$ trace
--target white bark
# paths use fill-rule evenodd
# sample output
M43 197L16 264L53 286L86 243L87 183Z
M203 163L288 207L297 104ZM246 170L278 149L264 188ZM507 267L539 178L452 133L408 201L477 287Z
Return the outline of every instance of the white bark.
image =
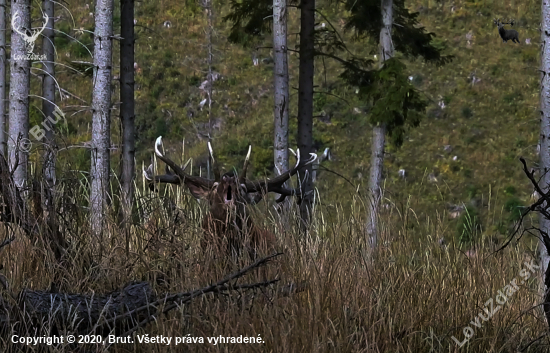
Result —
M369 193L370 198L366 230L369 242L372 249L377 247L379 235L378 217L380 200L382 195L381 190L384 155L386 128L385 124L380 124L373 128L373 134L371 164L369 178ZM381 0L381 12L383 25L380 32L380 67L382 67L385 61L394 56L394 50L391 36L393 19L393 0Z
M541 40L542 46L541 69L542 73L540 97L541 120L540 131L540 164L542 177L540 184L543 191L547 192L550 187L550 75L550 0L542 0L542 17ZM541 273L543 280L547 269L550 258L548 252L544 244L541 239L539 250ZM539 217L539 224L541 231L550 234L550 221L541 215ZM544 282L540 288L545 288Z
M99 236L98 240L102 241L102 236L105 226L107 197L110 167L109 163L110 133L111 78L112 58L112 38L113 0L97 0L95 16L94 51L93 63L94 67L92 109L93 113L92 130L91 172L90 213L91 228L94 235Z
M48 127L45 132L45 149L43 173L47 188L45 198L46 206L53 217L53 201L55 178L55 164L56 160L55 152L56 148L54 138L54 126L47 118L54 119L55 104L55 71L54 62L55 58L54 45L54 3L50 0L43 0L43 11L49 18L45 29L42 34L42 49L46 59L43 64L45 72L43 76L42 87L42 92L43 98L42 108L44 115L44 125Z
M214 82L212 73L213 51L213 38L212 34L213 30L213 4L212 0L206 0L204 2L207 15L207 21L208 25L207 32L207 47L208 55L207 59L208 69L208 73L207 77L208 85L206 92L208 96L208 108L209 130L208 132L209 136L209 142L211 142L212 136L212 102L213 82ZM209 158L207 165L207 178L212 178L212 167ZM215 177L217 181L218 180L216 175Z
M7 25L6 16L7 0L0 0L0 154L6 155L8 134L7 127L6 102L6 70L7 66L6 47L6 35Z
M273 0L273 39L274 61L274 162L276 174L283 173L289 169L288 134L289 104L289 82L288 67L287 44L287 5L286 0Z
M10 169L16 168L14 175L14 181L18 187L22 187L26 185L27 181L27 172L28 152L26 150L29 134L29 103L30 81L30 61L26 59L27 54L26 43L21 34L15 32L12 27L11 45L9 107L9 127L8 150ZM30 0L12 0L11 6L12 16L18 15L15 24L20 32L31 30L30 23Z
M120 78L121 82L120 95L121 101L120 114L123 133L121 187L122 185L122 212L124 220L125 230L128 237L130 228L131 214L134 196L135 158L135 125L134 70L133 66L134 60L134 0L121 0L121 35L123 39L120 42L120 59L121 73Z

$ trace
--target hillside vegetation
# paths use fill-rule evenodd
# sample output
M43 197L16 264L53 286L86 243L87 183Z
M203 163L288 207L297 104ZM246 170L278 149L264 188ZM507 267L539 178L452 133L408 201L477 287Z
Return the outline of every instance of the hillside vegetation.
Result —
M534 2L517 4L488 1L461 1L447 4L428 1L415 1L408 4L411 9L421 12L421 24L437 35L435 41L445 54L455 56L453 63L438 68L420 61L409 62L410 78L430 103L420 127L409 132L402 148L388 146L385 167L385 202L391 206L402 204L410 198L418 215L445 213L449 205L468 205L479 213L485 235L505 235L515 207L527 204L532 191L521 172L518 157L523 155L533 165L537 162L538 120L539 5ZM136 40L137 162L150 163L154 139L162 134L171 147L168 152L180 157L184 139L186 158L194 157L196 166L206 168L206 135L214 135L215 153L228 169L240 164L249 144L253 145L253 172L257 177L272 173L272 69L269 33L251 40L249 48L227 43L229 24L222 20L229 10L228 3L215 3L214 70L222 75L215 83L212 112L209 117L207 106L200 108L200 103L207 95L199 88L207 76L206 45L206 22L204 10L193 1L140 2L136 4ZM363 191L369 168L371 131L366 118L366 105L358 99L355 88L346 86L339 77L341 65L327 58L318 58L316 62L316 81L314 138L317 149L331 148L335 160L324 165L347 179L324 171L317 185L323 206L330 206L348 199L358 190ZM84 77L63 66L58 66L59 81L62 87L89 102L91 98L91 72L73 61L91 61L84 44L90 49L93 22L90 13L92 4L73 2L68 6L74 19L74 29L67 12L59 26L59 30L76 37L80 43L61 36L56 41L59 61L88 73ZM90 113L82 110L83 102L69 98L61 103L65 111L75 113L67 120L68 128L60 134L68 145L90 140ZM353 33L343 32L344 12L321 0L318 6L327 18L318 21L330 21L346 39L350 52L372 59L377 52L372 40L355 40ZM493 22L494 17L515 18L522 44L502 43ZM291 146L295 146L298 56L292 51L289 60L291 83ZM83 149L70 149L60 157L77 164L75 169L88 170L89 154ZM298 33L298 12L291 10L289 33ZM114 123L113 146L118 147L119 125ZM113 170L117 171L119 148L113 151ZM489 197L496 215L487 214ZM291 35L289 47L294 49L297 35ZM441 235L452 237L457 234L453 229ZM399 169L405 169L406 179L399 178ZM35 112L31 126L39 120L40 114ZM259 59L259 66L253 66L253 55ZM117 121L116 103L112 116ZM115 16L115 27L121 21ZM529 37L531 45L524 44Z

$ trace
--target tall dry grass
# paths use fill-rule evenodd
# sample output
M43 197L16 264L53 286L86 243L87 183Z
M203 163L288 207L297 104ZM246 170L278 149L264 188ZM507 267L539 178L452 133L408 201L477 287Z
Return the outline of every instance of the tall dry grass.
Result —
M252 352L548 352L547 325L540 312L539 277L534 274L522 284L520 273L534 258L526 245L514 243L500 252L490 240L481 237L473 249L463 248L451 241L443 245L438 241L448 227L445 213L421 220L407 202L401 210L391 206L379 216L383 230L374 262L367 261L363 225L365 220L364 199L357 195L347 206L321 201L316 207L310 232L306 237L300 233L295 209L285 217L278 215L270 202L264 202L253 209L254 220L277 234L280 250L285 254L268 265L267 277L280 279L276 286L253 292L235 292L228 295L205 295L165 315L161 315L135 334L172 337L172 346L139 343L135 335L133 344L30 346L9 343L15 328L33 336L58 334L69 335L72 323L56 326L51 320L36 324L21 317L17 327L4 329L0 338L1 351L17 352L24 348L31 352L153 352ZM128 243L117 217L115 198L107 236L101 248L87 230L86 196L72 195L70 199L59 199L58 204L64 207L60 220L70 245L65 258L59 264L40 238L33 243L15 229L7 230L18 239L0 253L1 270L11 285L11 290L1 292L7 302L14 303L13 295L25 288L40 290L50 289L62 293L105 293L118 289L133 280L150 282L159 297L166 293L186 292L215 282L231 271L251 262L245 257L228 269L216 254L203 254L199 245L201 234L200 221L206 210L180 189L168 187L159 195L140 189L137 194L136 215ZM518 289L496 313L485 322L478 319L488 301L515 278ZM228 337L245 336L262 338L263 344L208 344L207 337ZM304 285L304 291L286 296L275 290L291 283ZM205 343L174 344L175 337L203 337ZM240 279L239 283L262 281L265 274L254 272ZM474 335L460 348L453 339L464 341L463 329L469 325ZM477 318L483 326L477 328L472 324Z

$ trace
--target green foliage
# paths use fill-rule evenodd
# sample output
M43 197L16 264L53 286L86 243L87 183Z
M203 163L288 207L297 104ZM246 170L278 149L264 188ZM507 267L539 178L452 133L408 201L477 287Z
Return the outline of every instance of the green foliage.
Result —
M71 162L73 163L74 169L75 170L85 171L89 170L90 166L91 156L91 151L90 149L86 149L78 148L79 149L75 149L71 155Z
M481 231L482 223L481 225L479 214L476 208L468 206L459 218L457 225L457 230L460 244L468 245L476 241Z
M388 134L395 145L400 146L403 142L404 135L408 128L419 126L422 113L426 110L427 103L422 97L420 93L414 89L405 73L406 67L401 61L394 57L386 61L381 69L375 72L372 83L371 84L360 86L360 93L372 106L369 116L369 122L374 125L385 124L387 129Z
M193 75L193 76L188 77L188 81L189 85L194 86L198 86L200 84L201 80L201 78L197 76Z
M319 93L314 95L314 109L317 110L322 110L326 104L327 102L327 95L322 93Z
M442 52L446 51L448 47L447 42L447 40L442 38L435 37L433 38L432 39L431 44L434 48L440 52Z
M157 14L159 9L158 4L157 2L153 1L149 2L145 1L140 5L142 6L137 6L135 12L135 17L138 18L148 16L153 16Z
M477 186L472 184L468 184L466 188L467 196L470 200L471 199L477 196L478 192L479 191Z
M224 17L224 21L231 22L232 27L228 37L229 41L246 46L252 46L254 37L260 36L264 33L270 33L273 21L272 0L231 0L230 5L231 11L228 15Z
M167 136L168 131L168 127L165 120L163 119L157 119L155 124L156 124L155 128L155 132L154 136Z
M163 87L161 85L157 85L155 86L154 86L151 92L151 95L153 99L158 100L163 90Z
M512 185L510 185L504 188L504 193L511 196L515 195L517 191L516 187Z
M516 91L510 93L503 96L503 102L504 102L509 105L512 111L516 112L518 108L518 103L522 101L523 98L521 92L517 91Z
M91 58L92 56L94 44L93 40L93 36L94 28L86 28L81 35L76 38L76 40L71 41L69 46L69 50L73 56L80 59L85 58Z
M274 167L273 152L272 148L259 148L254 150L254 159L255 177L262 177L270 174Z
M93 66L90 62L90 64L82 62L72 62L70 65L73 69L85 76L90 78L93 77ZM83 46L79 46L80 49Z
M468 106L463 106L461 110L461 114L464 118L468 119L472 117L474 115L472 109Z
M115 28L119 28L121 24L121 19L120 15L115 13L113 16L113 27Z
M502 69L501 65L497 64L493 64L495 65L491 65L490 70L491 75L494 76L500 76Z
M227 140L227 143L223 150L222 154L226 156L238 156L245 157L248 150L249 145L251 144L249 139L245 138L231 138Z
M57 50L62 50L66 49L69 44L70 44L71 40L69 36L71 32L71 29L68 23L63 23L62 21L57 27L57 31L56 29L55 34L54 43Z
M521 217L523 210L523 206L524 206L520 199L516 197L511 197L506 200L504 207L506 211L510 213L508 219L511 222L515 222L522 218Z
M427 61L442 65L451 61L453 56L443 56L441 51L444 47L444 41L434 41L435 37L434 33L426 31L424 26L420 24L418 12L410 12L405 5L405 0L395 0L393 7L394 11L393 16L393 23L392 40L396 51L400 52L409 58L413 58L422 57ZM376 1L366 1L346 0L345 7L351 13L347 19L346 29L355 31L359 35L365 35L378 40L382 26L381 9L381 3Z
M537 64L539 60L540 54L538 49L536 45L532 45L530 46L526 46L524 50L522 50L521 55L521 60L525 63L531 65Z
M422 85L424 79L422 75L421 74L417 74L413 76L413 78L412 83L417 87Z

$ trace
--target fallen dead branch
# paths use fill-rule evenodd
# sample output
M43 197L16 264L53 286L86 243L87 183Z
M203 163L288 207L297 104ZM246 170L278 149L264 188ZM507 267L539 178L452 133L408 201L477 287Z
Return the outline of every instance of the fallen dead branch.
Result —
M80 334L86 334L93 333L105 336L113 332L118 335L127 336L154 320L158 320L158 313L165 314L178 307L208 293L225 293L233 291L241 291L267 287L279 281L278 279L255 283L245 284L230 283L240 278L251 271L266 264L272 259L283 253L276 253L256 261L252 264L233 273L218 282L199 289L183 293L167 294L158 299L148 282L140 282L130 283L121 290L104 295L95 295L71 294L26 290L21 291L18 297L18 305L9 307L6 301L0 300L0 312L8 313L0 323L0 331L3 331L23 317L27 323L24 328L15 326L18 331L36 330L37 327L44 327L44 323L51 323L50 330L56 332L72 332Z
M192 300L197 297L210 293L218 293L236 290L251 289L269 286L279 281L278 279L253 284L235 285L229 285L228 283L241 277L252 270L268 263L267 262L276 257L282 255L282 253L276 253L258 260L252 264L227 276L223 279L216 283L200 289L185 293L183 293L167 296L163 299L159 300L153 304L157 305L164 304L164 307L162 313L166 313ZM156 318L150 316L122 335L125 336L129 335L141 327L142 327ZM144 308L139 308L143 310Z

